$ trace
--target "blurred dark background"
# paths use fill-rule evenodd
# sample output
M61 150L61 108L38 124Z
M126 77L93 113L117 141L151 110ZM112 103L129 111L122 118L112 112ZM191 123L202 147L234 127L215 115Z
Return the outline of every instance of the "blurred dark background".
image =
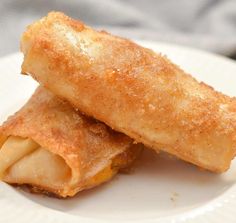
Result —
M98 29L105 29L115 34L134 39L141 39L176 43L204 49L224 55L236 59L236 0L96 0L1 0L0 5L0 57L19 50L19 39L26 26L41 17L46 15L49 11L54 10L62 11L72 17L83 20L86 23Z

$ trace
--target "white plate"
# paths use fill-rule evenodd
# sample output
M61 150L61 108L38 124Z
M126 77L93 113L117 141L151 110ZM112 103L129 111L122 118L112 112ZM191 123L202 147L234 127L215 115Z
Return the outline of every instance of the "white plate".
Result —
M223 221L229 223L236 222L236 162L233 162L229 171L221 175L204 172L193 166L184 162L157 155L151 151L146 151L141 159L136 165L135 171L128 175L118 175L111 181L97 188L79 193L75 198L62 200L29 194L0 182L0 222L26 222L37 223L84 222L88 223L109 222L143 222L210 222L219 223ZM219 90L231 96L236 95L236 63L228 59L193 49L168 44L149 42L141 42L139 43L167 55L173 61L200 80L204 81ZM0 59L0 122L19 108L30 96L37 85L30 77L20 75L20 65L23 57L19 53Z

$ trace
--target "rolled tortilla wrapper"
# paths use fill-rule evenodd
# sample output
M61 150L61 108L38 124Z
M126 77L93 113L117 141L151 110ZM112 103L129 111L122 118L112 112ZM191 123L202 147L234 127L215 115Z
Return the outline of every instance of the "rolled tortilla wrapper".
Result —
M0 176L2 180L11 184L25 185L30 185L33 191L48 193L52 193L61 197L73 196L79 191L96 186L108 180L120 170L127 167L135 160L141 149L141 145L134 145L132 140L123 134L115 132L105 125L93 119L86 117L74 109L66 102L58 98L44 88L38 88L32 97L24 107L14 115L9 118L0 128Z
M124 133L137 141L143 143L157 151L163 150L180 158L206 169L217 172L222 172L228 169L235 154L236 142L236 100L217 92L212 88L203 83L200 83L171 62L167 58L148 49L142 47L128 40L113 36L103 31L98 32L78 21L72 19L61 13L53 12L28 27L21 40L21 48L24 54L24 61L22 67L22 73L29 74L40 83L49 89L55 94L67 100L74 106L86 114L99 120L116 130Z

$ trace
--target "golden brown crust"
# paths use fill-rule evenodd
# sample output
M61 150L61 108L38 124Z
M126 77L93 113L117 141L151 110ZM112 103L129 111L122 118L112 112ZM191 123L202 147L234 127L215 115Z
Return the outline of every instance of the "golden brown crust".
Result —
M164 57L125 39L113 36L104 32L97 32L86 26L81 26L81 22L77 22L79 27L83 27L79 31L72 25L67 22L69 18L61 13L51 13L41 21L43 22L36 22L27 29L22 38L21 42L24 55L24 60L21 72L30 74L33 78L59 96L68 100L71 104L85 113L98 119L115 129L157 150L162 149L183 159L210 170L218 172L222 172L226 170L235 154L236 140L236 100L217 92L212 88L194 79Z
M108 165L109 165L113 158L120 154L127 153L127 150L133 147L132 140L126 136L120 133L114 131L102 123L91 118L86 117L79 112L74 110L68 103L58 98L45 89L39 87L31 98L23 108L8 119L0 128L0 137L17 136L24 138L28 138L32 139L40 145L41 147L46 148L53 153L62 157L73 171L79 173L79 183L73 188L68 188L68 191L53 191L46 188L45 190L57 193L61 196L72 196L78 191L84 189L83 182L92 177ZM126 164L131 163L127 160ZM32 186L37 187L37 185L33 185ZM119 169L124 167L120 166Z

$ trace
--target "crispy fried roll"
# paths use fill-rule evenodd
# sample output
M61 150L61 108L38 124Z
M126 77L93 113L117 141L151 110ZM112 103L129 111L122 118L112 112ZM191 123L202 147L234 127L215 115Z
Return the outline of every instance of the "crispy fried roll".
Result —
M115 132L103 124L90 118L88 118L76 111L67 103L58 98L48 91L42 88L38 88L32 97L24 107L18 112L7 120L0 128L0 176L2 180L11 184L25 185L30 185L33 191L51 193L63 197L75 195L79 191L96 186L108 180L121 169L129 166L136 157L141 149L139 145L133 145L131 139L120 133Z
M105 32L98 32L83 24L68 17L61 13L52 12L46 17L29 26L22 38L21 45L24 56L24 61L22 67L22 72L30 75L57 95L68 100L74 106L86 114L92 116L118 131L122 132L139 142L143 143L157 150L161 149L182 159L212 171L222 172L228 169L231 161L235 154L236 142L236 100L219 93L204 83L200 83L164 57L150 50L137 45L128 40L113 36Z

